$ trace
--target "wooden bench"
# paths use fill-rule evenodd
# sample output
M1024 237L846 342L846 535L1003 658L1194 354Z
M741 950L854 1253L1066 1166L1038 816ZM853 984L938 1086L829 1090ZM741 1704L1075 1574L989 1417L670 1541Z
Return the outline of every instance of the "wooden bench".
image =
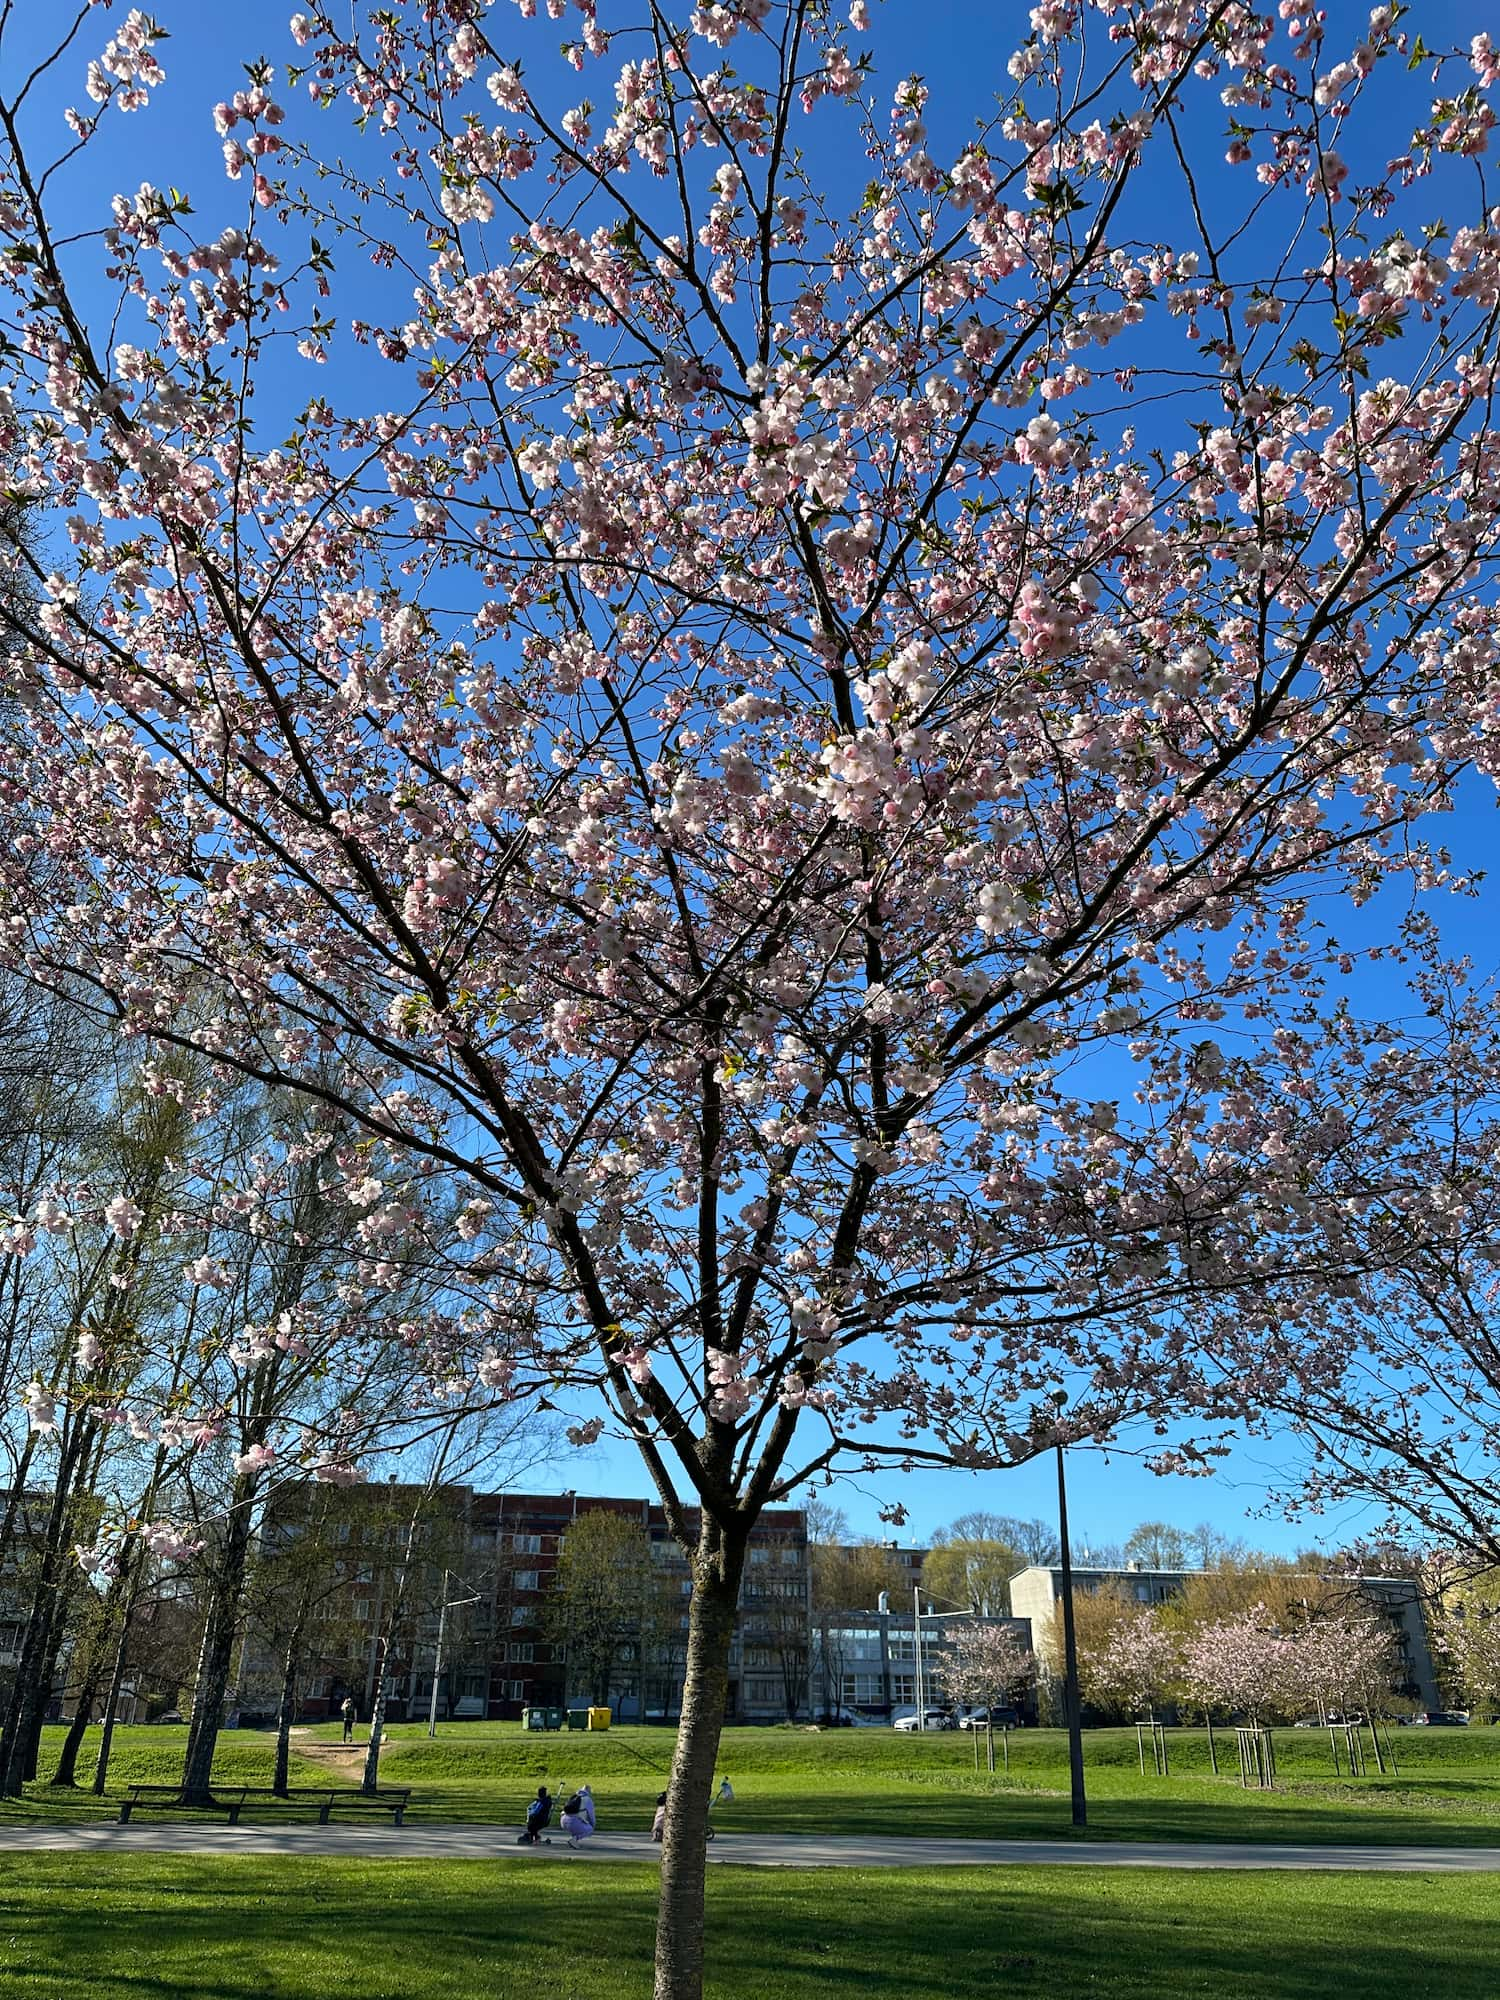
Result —
M410 1789L390 1788L371 1794L345 1787L289 1787L287 1793L278 1793L271 1787L214 1785L209 1799L200 1805L187 1806L181 1785L131 1784L120 1806L119 1823L127 1824L136 1810L157 1808L226 1813L230 1825L237 1825L246 1802L269 1800L284 1804L317 1804L318 1824L329 1824L333 1810L387 1811L393 1814L394 1825L401 1826L411 1794Z

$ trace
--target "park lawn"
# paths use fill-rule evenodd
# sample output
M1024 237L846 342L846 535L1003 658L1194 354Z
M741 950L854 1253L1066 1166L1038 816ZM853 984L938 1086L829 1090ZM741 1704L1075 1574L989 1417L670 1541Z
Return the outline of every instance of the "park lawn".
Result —
M29 1786L24 1800L0 1799L0 1828L9 1819L115 1817L123 1793L134 1783L170 1784L180 1780L186 1745L186 1728L141 1726L118 1729L113 1742L106 1795L102 1800L94 1797L91 1788L99 1737L98 1729L89 1729L77 1765L79 1785L73 1790L54 1790L45 1781L55 1763L65 1732L61 1727L45 1729L38 1768L42 1782ZM213 1778L224 1784L269 1785L273 1776L275 1745L272 1734L239 1730L222 1732L216 1745ZM289 1764L290 1784L329 1784L332 1776L324 1766L294 1753Z
M1365 2000L1491 2000L1497 1984L1491 1877L1039 1869L792 1872L713 1868L709 1880L708 2000L952 2000L952 1995L1110 1995L1112 2000L1323 2000L1334 1987ZM27 1854L0 1858L0 2000L536 2000L648 2000L656 1870L643 1866L521 1858L491 1863Z
M1237 1781L1232 1732L1219 1733L1220 1775L1213 1776L1202 1731L1169 1731L1172 1777L1140 1776L1134 1730L1087 1731L1085 1749L1092 1838L1500 1845L1500 1731L1400 1732L1395 1742L1401 1775L1333 1778L1326 1735L1288 1730L1276 1733L1281 1785L1274 1793L1247 1793ZM889 1730L806 1731L738 1728L725 1731L718 1764L737 1794L721 1823L744 1831L926 1836L1065 1837L1071 1834L1065 1737L1056 1730L1024 1730L1011 1735L1011 1774L975 1772L973 1743L965 1733L906 1736ZM517 1824L539 1780L562 1792L588 1780L598 1798L602 1824L644 1828L665 1779L673 1738L663 1729L623 1728L600 1734L527 1735L514 1724L455 1724L430 1741L422 1724L393 1729L382 1758L382 1782L414 1788L412 1817Z
M1089 1730L1085 1740L1092 1838L1500 1845L1500 1731L1396 1733L1400 1775L1333 1778L1326 1738L1314 1732L1278 1731L1281 1785L1273 1794L1243 1791L1234 1774L1232 1733L1220 1735L1220 1776L1212 1775L1202 1731L1169 1731L1172 1777L1140 1776L1134 1730ZM1056 1730L1020 1731L1011 1737L1011 1773L975 1773L973 1744L965 1734L904 1736L889 1730L812 1732L787 1729L731 1729L723 1737L719 1763L737 1792L721 1823L740 1831L925 1836L1066 1837L1070 1835L1065 1740ZM433 1742L418 1723L392 1729L382 1758L381 1783L414 1789L410 1818L518 1826L539 1780L562 1794L587 1779L596 1791L603 1827L647 1828L671 1752L670 1731L627 1727L600 1734L526 1735L515 1724L447 1724ZM110 1781L114 1800L131 1781L168 1782L179 1775L184 1744L181 1727L122 1730ZM337 1727L298 1732L292 1783L357 1783L363 1746L343 1752ZM269 1783L275 1746L270 1733L224 1732L214 1768L222 1782ZM0 1818L112 1814L117 1807L84 1794L54 1794L43 1784L18 1806L0 1804ZM287 1809L268 1803L253 1815L281 1817ZM55 1754L50 1731L41 1768ZM91 1768L92 1742L79 1768Z

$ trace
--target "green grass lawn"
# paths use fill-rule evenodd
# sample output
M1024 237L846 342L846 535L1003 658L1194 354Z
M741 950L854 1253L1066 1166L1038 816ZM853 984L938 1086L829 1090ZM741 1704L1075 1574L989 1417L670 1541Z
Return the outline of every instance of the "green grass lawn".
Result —
M1497 1984L1489 1878L1014 1869L789 1874L718 1868L709 1872L709 2000L947 2000L966 1995L1109 1995L1111 2000L1323 2000L1336 1989L1362 2000L1492 2000ZM51 1855L0 1856L0 2000L537 2000L645 2000L650 1990L654 1869L516 1860L474 1863L218 1860Z
M1318 1842L1500 1844L1500 1730L1395 1732L1399 1773L1335 1779L1325 1737L1315 1732L1278 1731L1280 1786L1274 1793L1246 1793L1235 1778L1232 1734L1220 1735L1220 1775L1212 1775L1202 1731L1169 1731L1172 1777L1140 1776L1133 1730L1097 1730L1085 1736L1091 1836L1109 1839L1253 1839ZM782 1729L734 1729L724 1733L719 1766L733 1781L737 1795L723 1826L757 1832L1065 1837L1069 1832L1065 1741L1060 1732L1026 1730L1012 1735L1010 1774L975 1772L973 1744L965 1734L906 1736L887 1730L812 1733ZM392 1730L382 1760L382 1783L414 1788L411 1818L517 1825L539 1779L561 1792L587 1780L595 1787L603 1827L645 1827L665 1776L673 1738L663 1729L620 1728L604 1734L525 1735L513 1724L450 1724L431 1742L419 1723ZM110 1778L114 1796L134 1780L171 1781L181 1772L182 1728L122 1730ZM337 1725L299 1736L293 1783L357 1782L357 1761L340 1758ZM215 1770L224 1782L269 1783L274 1746L270 1734L224 1732ZM41 1785L21 1805L0 1805L0 1818L115 1811L84 1794L58 1794ZM44 1775L55 1752L50 1731L41 1766ZM91 1769L91 1744L79 1767Z

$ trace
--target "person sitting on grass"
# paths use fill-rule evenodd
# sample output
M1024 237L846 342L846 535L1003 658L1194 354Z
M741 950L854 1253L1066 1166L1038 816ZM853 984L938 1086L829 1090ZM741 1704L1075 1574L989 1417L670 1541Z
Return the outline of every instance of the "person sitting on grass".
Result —
M664 1791L658 1796L651 1832L652 1841L660 1844L663 1840L667 1806L668 1793Z
M563 1832L567 1834L570 1847L577 1847L594 1834L596 1828L594 1803L590 1787L586 1784L564 1802L560 1823Z
M537 1844L546 1826L550 1821L553 1801L545 1784L540 1784L536 1796L527 1807L525 1829L519 1837L518 1844Z

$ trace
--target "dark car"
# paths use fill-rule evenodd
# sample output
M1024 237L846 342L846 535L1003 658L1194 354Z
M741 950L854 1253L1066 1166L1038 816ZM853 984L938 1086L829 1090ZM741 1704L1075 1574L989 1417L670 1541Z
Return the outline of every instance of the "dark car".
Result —
M958 1725L961 1730L985 1729L987 1723L994 1728L1002 1729L1015 1728L1023 1725L1024 1719L1019 1710L1010 1705L995 1705L987 1710L983 1707L967 1711L959 1717Z

